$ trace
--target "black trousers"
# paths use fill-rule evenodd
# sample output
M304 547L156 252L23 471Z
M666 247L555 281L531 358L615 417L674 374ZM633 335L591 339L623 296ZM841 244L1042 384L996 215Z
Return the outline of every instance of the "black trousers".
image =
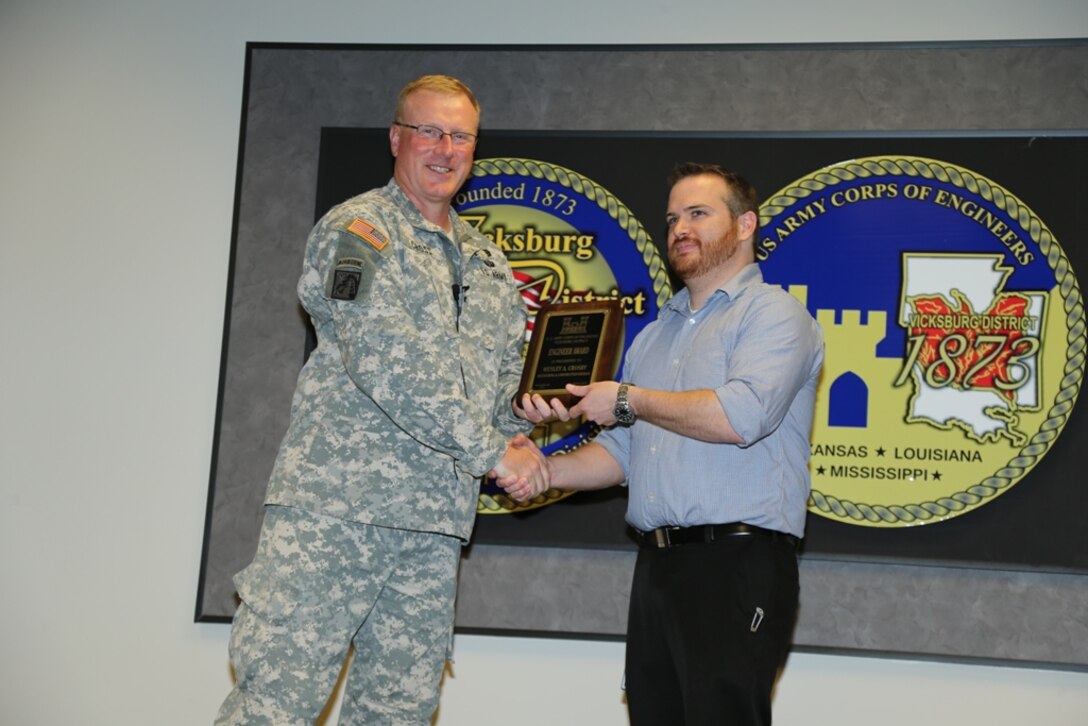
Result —
M631 595L626 648L626 688L631 726L762 726L771 724L771 696L776 676L787 655L800 598L796 550L790 541L766 534L728 537L707 544L687 544L667 548L641 547L637 559Z

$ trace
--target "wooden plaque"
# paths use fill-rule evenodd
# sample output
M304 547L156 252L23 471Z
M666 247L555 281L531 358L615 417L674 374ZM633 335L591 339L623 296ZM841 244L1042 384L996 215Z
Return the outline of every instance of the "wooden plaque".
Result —
M518 405L524 393L538 394L547 400L557 398L568 406L577 399L564 389L567 383L582 385L613 378L622 349L623 309L619 300L599 300L590 302L552 304L542 308L536 317L528 349L518 394Z

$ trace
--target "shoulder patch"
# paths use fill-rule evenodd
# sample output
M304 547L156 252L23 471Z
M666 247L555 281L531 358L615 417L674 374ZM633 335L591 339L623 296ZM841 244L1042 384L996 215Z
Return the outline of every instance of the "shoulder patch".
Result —
M326 281L326 296L331 299L348 301L365 300L378 267L373 260L367 257L366 248L360 243L350 238L344 238L338 250L334 265Z
M347 268L349 269L335 268L333 278L329 292L329 296L333 299L342 300L355 300L358 294L361 280L361 269L357 268Z
M375 228L360 217L355 217L351 223L345 228L350 232L364 240L375 248L376 250L381 251L386 247L389 241L385 234Z

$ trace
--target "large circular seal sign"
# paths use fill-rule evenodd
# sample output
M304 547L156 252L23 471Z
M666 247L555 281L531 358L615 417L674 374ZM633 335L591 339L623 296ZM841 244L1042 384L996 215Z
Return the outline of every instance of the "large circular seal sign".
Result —
M651 238L626 206L602 186L571 170L541 161L513 158L494 158L475 161L472 178L453 200L459 216L495 242L507 256L530 314L527 329L527 341L532 329L535 313L544 304L555 302L588 302L603 299L621 300L624 311L624 352L642 327L656 319L659 307L673 295L666 269ZM533 438L546 454L572 450L596 434L596 428L589 424L554 422L536 429ZM484 483L479 500L477 513L499 514L542 507L571 495L553 489L526 503L517 503L492 484Z
M1085 366L1084 302L1068 259L1044 222L1015 196L991 180L954 164L918 157L870 157L836 164L799 179L768 198L761 209L761 231L757 251L767 281L784 285L808 304L825 330L826 358L817 401L811 451L811 512L839 522L876 527L901 527L943 521L985 505L1020 481L1045 456L1062 429L1077 398Z

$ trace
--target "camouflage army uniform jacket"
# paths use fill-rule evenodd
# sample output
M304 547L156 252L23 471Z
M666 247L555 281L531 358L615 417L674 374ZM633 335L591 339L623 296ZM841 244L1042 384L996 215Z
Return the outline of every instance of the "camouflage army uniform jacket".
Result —
M468 540L474 522L479 481L500 459L510 437L528 426L513 415L510 404L520 378L526 313L504 254L491 242L451 212L452 238L422 216L393 179L383 188L372 190L333 208L317 223L308 240L298 294L317 331L318 344L300 374L292 405L291 420L270 480L266 503L292 506L325 515L382 526L447 534ZM459 281L465 290L459 316L452 288Z

